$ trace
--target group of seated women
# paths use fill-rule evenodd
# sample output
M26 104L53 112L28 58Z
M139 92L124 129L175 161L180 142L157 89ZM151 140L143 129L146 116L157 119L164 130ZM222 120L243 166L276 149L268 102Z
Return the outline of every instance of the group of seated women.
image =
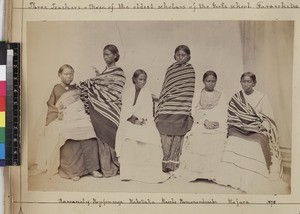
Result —
M219 184L236 188L249 193L270 193L274 187L283 184L281 180L282 173L281 158L278 143L278 135L271 106L266 95L254 89L256 82L256 76L250 72L243 73L240 79L242 90L233 95L229 102L224 93L216 90L217 74L213 71L204 72L203 79L204 88L195 93L195 71L189 62L191 53L187 46L181 45L176 48L174 56L176 61L167 70L154 116L151 92L146 88L147 74L142 68L135 71L132 78L132 86L123 91L125 80L123 70L115 65L119 58L117 46L109 45L104 48L103 54L107 67L101 74L96 70L97 76L76 85L72 85L74 70L70 65L63 65L58 72L61 82L54 87L48 102L48 112L45 137L40 147L37 160L37 168L46 173L52 175L58 172L63 177L79 180L81 176L88 174L98 178L114 176L120 174L120 180L133 180L152 183L161 183L172 177L192 181L199 179L207 179Z
M192 107L192 115L194 119L194 123L191 130L186 134L181 157L179 169L175 171L175 176L182 178L188 181L193 181L197 179L208 179L222 185L229 186L242 190L248 193L270 193L273 191L282 191L288 186L280 180L282 176L281 157L278 144L278 134L272 111L271 106L266 95L252 88L256 85L256 76L250 72L243 73L240 79L242 90L233 95L228 104L224 94L214 89L217 79L216 73L212 71L207 71L203 77L204 88L195 94Z

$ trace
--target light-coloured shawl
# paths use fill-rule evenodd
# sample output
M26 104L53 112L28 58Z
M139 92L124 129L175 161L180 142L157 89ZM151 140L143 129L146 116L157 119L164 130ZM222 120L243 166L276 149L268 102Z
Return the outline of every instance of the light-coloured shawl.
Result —
M123 96L122 103L123 103L121 113L120 120L120 124L117 132L116 143L116 151L118 156L120 156L121 146L125 139L129 139L140 142L160 145L160 136L158 131L155 125L153 115L153 107L152 96L147 88L142 88L136 102L133 106L135 95L135 87L132 87L126 91ZM139 119L143 119L146 121L144 125L136 125L126 120L133 115Z

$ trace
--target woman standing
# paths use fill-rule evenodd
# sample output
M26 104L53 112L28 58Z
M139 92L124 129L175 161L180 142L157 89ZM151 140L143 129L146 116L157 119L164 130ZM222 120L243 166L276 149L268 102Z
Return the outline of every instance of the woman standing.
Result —
M181 45L176 48L174 57L176 62L170 66L167 70L158 103L156 115L156 125L161 135L162 144L164 156L163 161L163 171L166 172L173 171L179 167L179 158L181 154L184 136L190 129L193 122L190 115L195 83L195 73L192 65L188 63L191 57L190 49L185 45Z
M121 105L121 96L125 80L124 72L121 68L116 66L116 62L118 61L120 56L117 47L114 45L108 45L104 47L103 54L103 58L107 65L105 69L102 73L98 73L96 77L80 83L79 87L82 91L82 95L81 97L84 101L86 105L86 109L89 114L98 139L99 149L99 155L101 171L105 177L114 176L119 172L119 164L116 157L115 148L115 144L116 132L119 124L119 120Z
M160 136L154 122L152 104L152 97L150 92L145 86L147 79L147 73L143 70L140 69L135 71L132 80L135 85L125 92L123 98L123 102L120 119L120 125L117 133L116 150L120 163L120 176L121 180L133 180L151 183L158 183L166 181L169 177L169 175L162 172L162 166L163 152L162 152Z
M241 75L240 81L243 90L236 93L230 100L228 110L228 140L217 175L216 182L220 184L227 185L240 189L248 193L262 193L266 194L271 193L276 193L277 188L285 188L283 181L279 180L282 174L281 157L278 142L278 133L271 106L267 97L264 93L258 91L253 89L256 84L256 77L252 72L247 72Z
M215 171L219 165L223 154L225 142L226 142L227 126L226 121L227 117L226 113L228 105L224 94L214 89L217 81L217 74L213 71L207 71L203 76L203 82L205 86L204 88L196 93L195 94L192 105L192 115L194 119L194 123L191 131L187 134L182 155L180 159L180 164L179 168L176 172L176 176L184 179L188 181L193 181L197 179L207 179L211 180L215 178Z

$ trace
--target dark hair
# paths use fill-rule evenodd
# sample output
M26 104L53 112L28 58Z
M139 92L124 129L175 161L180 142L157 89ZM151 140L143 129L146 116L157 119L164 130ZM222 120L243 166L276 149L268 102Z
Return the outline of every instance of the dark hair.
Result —
M181 45L177 46L177 47L174 52L174 59L177 59L175 57L176 53L180 50L184 51L187 55L188 53L188 62L191 58L191 52L188 46L184 45Z
M254 73L250 72L246 72L242 74L240 80L241 82L242 80L245 76L246 76L250 77L253 81L254 83L258 82L256 80L256 75Z
M73 68L73 67L68 64L65 64L61 66L58 71L58 75L60 75L63 71L64 69L68 68L72 70L74 74L74 72L75 72Z
M206 71L203 76L203 79L201 80L205 81L205 79L209 76L214 76L217 80L217 75L214 71L210 70L208 71Z
M112 44L108 44L110 45L106 45L103 50L104 51L105 50L109 50L111 53L116 54L115 62L117 62L119 60L120 56L118 48L114 45Z
M147 74L144 70L141 69L139 69L135 71L132 77L132 81L135 85L135 79L141 74L142 74L146 75L147 78Z

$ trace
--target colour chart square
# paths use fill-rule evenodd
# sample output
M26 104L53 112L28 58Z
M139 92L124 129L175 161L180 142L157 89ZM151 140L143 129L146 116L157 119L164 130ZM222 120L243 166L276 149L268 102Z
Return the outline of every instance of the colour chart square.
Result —
M6 65L0 65L0 81L5 81L6 79Z
M3 143L1 144L0 145L0 159L5 159L5 144Z
M6 81L0 81L0 96L6 96Z
M5 141L5 128L4 127L0 127L0 143L4 143Z
M5 112L0 112L0 127L5 127Z
M6 97L4 96L0 96L0 112L3 111L5 111L6 107Z
M6 59L7 55L7 51L5 48L4 50L0 48L0 65L6 65L6 63L7 57Z

